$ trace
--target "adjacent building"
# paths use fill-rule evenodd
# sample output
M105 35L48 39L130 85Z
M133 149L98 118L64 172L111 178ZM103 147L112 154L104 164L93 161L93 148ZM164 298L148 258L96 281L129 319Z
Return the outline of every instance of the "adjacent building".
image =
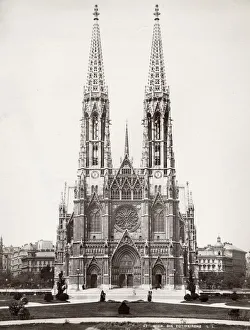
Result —
M110 108L108 90L105 81L99 22L98 18L99 14L97 5L95 7L87 79L84 90L81 126L81 135L77 179L73 189L73 211L67 206L65 194L59 207L59 223L57 233L55 268L56 278L61 270L68 279L69 288L75 288L79 282L87 287L120 287L129 286L182 288L190 268L197 277L198 264L196 258L196 232L194 224L194 208L188 187L178 185L176 179L175 159L173 141L173 128L169 88L167 84L163 54L163 45L159 20L159 9L157 5L154 14L154 23L148 81L143 102L144 108L142 113L143 139L141 167L134 167L130 156L128 129L126 124L124 153L120 166L115 169L112 164L110 133ZM181 207L179 195L184 195L184 202Z
M246 274L246 252L236 247L232 244L227 242L223 243L222 242L220 237L217 237L217 242L212 245L210 244L202 248L198 248L199 273L203 273L214 272L224 274L234 274L237 276L241 276Z
M32 243L26 244L19 248L15 248L12 254L11 261L11 271L14 277L24 272L40 273L41 269L47 266L54 267L54 263L55 255L54 247L52 241L47 241L41 240L33 244Z

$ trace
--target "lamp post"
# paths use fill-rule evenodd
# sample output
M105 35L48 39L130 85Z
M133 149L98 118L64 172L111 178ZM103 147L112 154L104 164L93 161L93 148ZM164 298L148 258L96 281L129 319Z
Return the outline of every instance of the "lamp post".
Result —
M79 291L79 279L80 269L78 268L76 269L77 275L77 291Z
M174 289L176 289L176 278L175 273L176 275L176 269L173 269L173 275L174 285Z

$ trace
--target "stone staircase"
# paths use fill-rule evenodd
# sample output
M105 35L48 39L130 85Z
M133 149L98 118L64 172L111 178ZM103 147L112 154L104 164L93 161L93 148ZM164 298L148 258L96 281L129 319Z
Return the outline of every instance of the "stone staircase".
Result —
M130 301L135 301L140 300L147 301L148 290L141 288L135 288L137 289L129 288L112 288L114 289L103 290L106 294L106 301L121 301L125 300ZM157 289L152 289L152 302L175 302L182 301L185 293L184 290ZM68 293L72 302L76 301L80 302L80 300L83 302L98 302L100 299L101 288L95 288L89 289L76 291L74 290L68 291Z

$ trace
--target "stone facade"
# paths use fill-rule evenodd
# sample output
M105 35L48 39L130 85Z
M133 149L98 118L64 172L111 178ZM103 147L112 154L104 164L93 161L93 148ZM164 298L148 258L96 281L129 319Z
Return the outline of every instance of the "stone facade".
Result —
M216 243L212 245L210 244L203 248L199 248L198 250L199 272L202 273L214 272L224 274L234 274L237 276L242 276L246 274L246 252L236 247L232 244L227 242L222 243L219 236Z
M17 276L24 272L40 273L41 269L47 266L54 267L55 254L55 250L52 241L47 241L41 240L33 244L31 243L23 245L22 247L14 248L11 257L11 272L13 276Z
M57 234L55 269L55 277L63 270L71 289L76 288L80 284L86 287L117 287L132 286L181 288L190 267L197 278L196 247L196 232L194 224L194 207L187 187L179 187L176 181L176 177L169 89L166 83L162 43L159 19L159 9L156 5L148 83L145 90L143 118L143 142L141 168L137 168L133 166L129 152L128 129L126 125L124 157L119 168L113 168L111 155L109 101L107 89L105 82L100 33L98 21L98 9L95 5L94 20L87 80L84 90L79 161L77 180L74 186L74 209L71 213L65 201L69 198L64 195L59 207L59 224ZM184 189L186 195L184 209L180 212L179 191Z

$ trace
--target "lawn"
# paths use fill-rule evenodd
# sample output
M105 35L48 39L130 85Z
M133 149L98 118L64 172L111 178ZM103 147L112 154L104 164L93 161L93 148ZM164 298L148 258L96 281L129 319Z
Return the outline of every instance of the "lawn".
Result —
M142 324L135 323L125 322L123 323L89 323L75 324L65 323L60 325L58 324L46 324L46 330L55 330L59 329L68 330L105 330L109 329L118 330L142 330L140 329L149 330L169 330L184 329L195 330L199 329L203 330L207 329L224 330L236 330L235 326L221 325L212 324L206 325L193 325L195 326L189 325L186 328L184 324L179 325L161 324L156 325L147 323L148 324ZM32 325L9 326L0 327L0 329L12 330L27 330L34 329L34 325L36 330L44 330L44 324L37 325L31 324ZM237 326L237 330L244 330L249 329L249 327Z
M147 317L167 317L194 318L217 319L228 319L228 314L229 310L224 308L215 308L181 304L175 304L139 302L129 302L128 305L130 308L130 317L138 317L142 316ZM32 319L68 318L81 317L124 317L118 314L118 307L120 306L120 302L108 302L104 303L98 302L93 303L76 304L66 303L63 305L48 306L44 305L40 307L29 307L27 304ZM8 309L2 309L0 312L0 320L11 320Z

